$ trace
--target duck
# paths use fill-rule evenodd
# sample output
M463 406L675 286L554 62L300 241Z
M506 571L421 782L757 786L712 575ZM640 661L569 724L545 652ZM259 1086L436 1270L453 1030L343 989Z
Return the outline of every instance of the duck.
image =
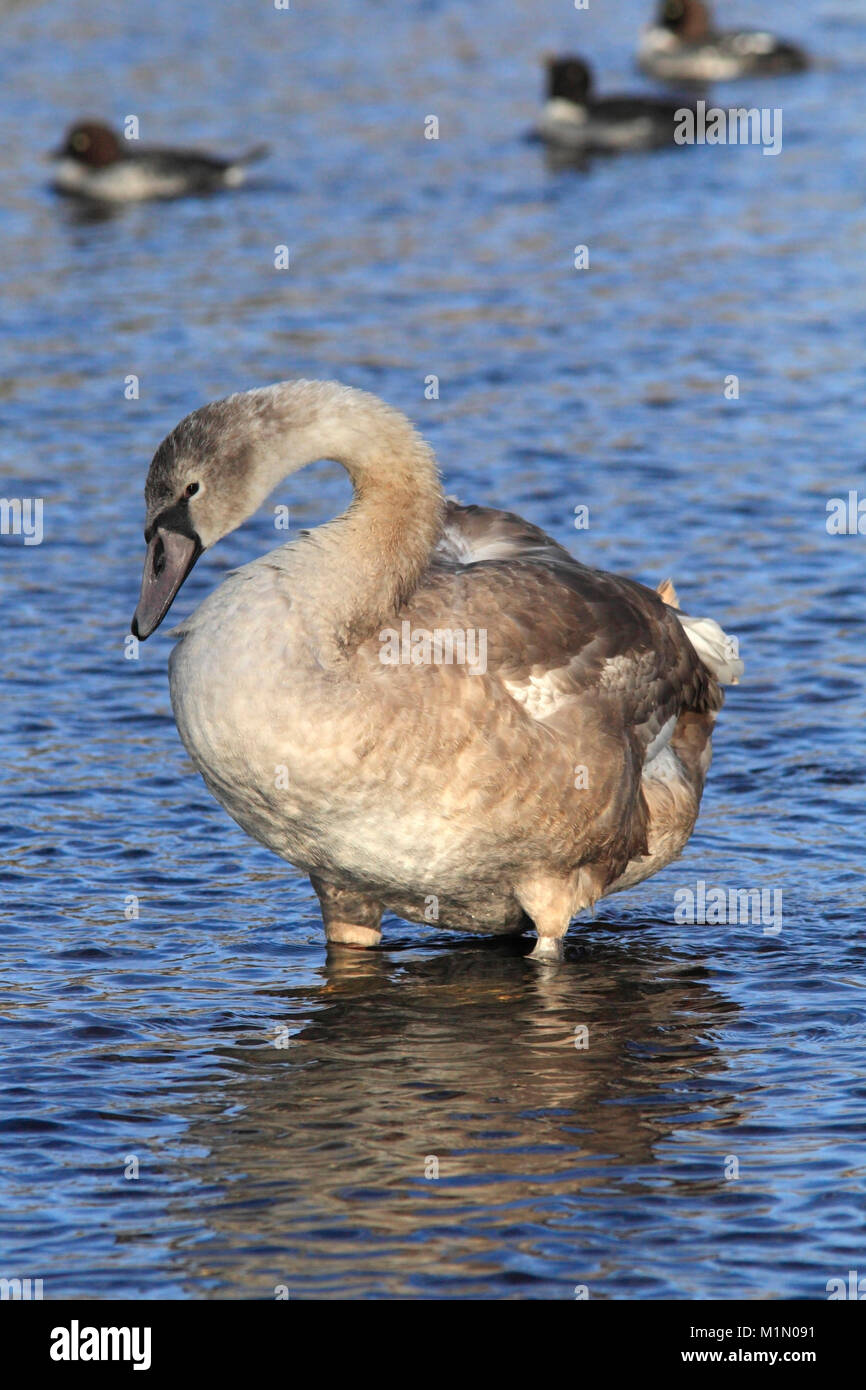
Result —
M578 55L567 55L547 58L547 97L536 135L553 150L578 154L607 154L655 149L673 143L677 119L685 111L694 109L689 102L675 102L669 98L641 95L595 96L593 75L589 64Z
M638 65L646 73L663 81L700 83L732 80L745 77L782 75L803 72L809 65L809 57L802 48L765 31L740 30L718 31L713 28L710 9L704 0L660 0L654 23L644 30L639 43Z
M125 203L156 199L168 199L237 187L245 181L248 165L265 157L268 152L266 146L256 146L237 158L231 159L180 149L153 147L136 147L107 125L95 120L83 120L67 129L62 145L50 156L54 163L53 186L57 192L100 203Z
M498 936L535 931L533 961L560 961L571 920L608 894L631 888L679 856L696 823L723 684L736 684L744 668L735 643L713 619L686 616L669 581L660 590L586 565L534 524L509 511L446 500L434 451L405 415L373 395L337 382L297 379L240 392L199 407L180 421L155 451L145 482L145 561L132 634L141 641L157 630L199 557L254 514L282 480L321 458L343 465L354 489L348 510L235 570L172 632L168 687L180 740L212 795L248 834L307 876L319 900L328 949L377 947L384 913L442 930Z

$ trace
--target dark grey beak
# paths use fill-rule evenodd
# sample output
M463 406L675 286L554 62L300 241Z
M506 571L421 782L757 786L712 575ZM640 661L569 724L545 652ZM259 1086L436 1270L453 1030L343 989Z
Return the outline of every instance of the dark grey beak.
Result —
M131 625L132 634L143 640L153 633L167 613L176 595L202 552L203 548L197 536L187 536L176 531L157 528L150 540L145 561L139 602Z

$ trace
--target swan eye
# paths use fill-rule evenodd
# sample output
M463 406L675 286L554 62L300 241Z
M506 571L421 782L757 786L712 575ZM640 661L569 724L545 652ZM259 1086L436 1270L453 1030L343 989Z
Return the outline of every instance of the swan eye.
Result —
M165 566L165 548L162 539L158 538L154 548L153 561L153 571L155 578L160 575Z
M185 488L185 497L189 498L195 495L199 490L200 484L197 482L192 482Z

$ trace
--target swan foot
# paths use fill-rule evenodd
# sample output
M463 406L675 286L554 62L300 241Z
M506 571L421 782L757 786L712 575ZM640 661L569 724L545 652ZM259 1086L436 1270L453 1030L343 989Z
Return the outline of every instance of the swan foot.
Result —
M381 940L381 930L348 923L331 921L326 924L326 937L328 945L348 946L358 948L368 948L377 946Z
M564 953L563 936L555 936L539 935L534 948L528 955L527 959L545 963L562 961Z

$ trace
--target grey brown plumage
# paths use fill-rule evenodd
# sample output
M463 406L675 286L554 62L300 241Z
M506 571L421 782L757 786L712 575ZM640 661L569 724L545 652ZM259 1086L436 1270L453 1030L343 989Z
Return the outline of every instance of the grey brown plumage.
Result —
M710 740L724 680L737 680L743 664L717 624L678 611L672 586L660 594L634 580L589 568L534 525L511 513L444 501L432 452L403 416L367 395L330 383L293 382L229 398L188 416L157 451L147 486L149 551L136 625L143 637L159 622L195 556L252 513L281 478L321 456L345 463L356 497L346 514L231 574L181 627L170 665L172 700L182 739L209 787L241 826L312 877L331 943L370 945L378 941L382 911L465 931L508 932L537 927L536 956L556 955L571 918L603 896L640 882L678 855L693 829L710 758ZM484 661L429 657L435 636L474 635ZM403 633L424 640L389 663L383 644Z

